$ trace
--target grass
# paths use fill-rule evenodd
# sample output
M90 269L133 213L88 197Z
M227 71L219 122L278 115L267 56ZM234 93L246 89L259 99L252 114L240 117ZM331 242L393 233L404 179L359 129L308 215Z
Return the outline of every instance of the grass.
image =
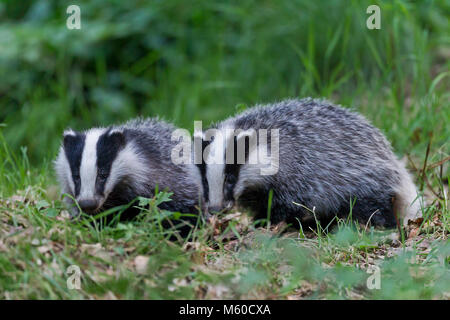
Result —
M284 225L257 228L250 217L240 212L218 217L208 222L199 221L190 239L169 239L174 230L161 228L161 221L171 217L176 225L176 215L155 208L159 203L170 200L170 194L160 193L152 199L141 199L133 204L142 208L141 214L133 221L104 223L104 215L117 214L114 210L92 217L86 215L72 221L46 178L29 167L25 152L21 157L16 157L3 145L0 154L4 162L1 168L3 192L0 198L0 273L1 299L184 299L203 298L310 299L322 298L343 299L419 299L448 298L450 291L449 280L450 244L448 240L450 214L448 202L448 190L439 178L440 167L424 171L430 184L441 186L434 191L438 194L424 209L424 218L408 226L409 237L400 242L391 232L356 224L349 219L338 221L338 227L332 230L286 230ZM366 285L369 267L379 266L381 273L381 289L369 290ZM68 290L69 267L74 265L81 269L81 290Z
M106 0L81 2L83 31L75 33L64 28L66 3L62 1L6 1L0 4L0 76L0 122L5 123L0 130L0 299L155 299L220 298L297 299L331 298L342 299L448 299L450 294L449 193L448 189L450 142L450 77L448 3L443 1L376 1L382 9L382 30L365 29L365 9L372 1L233 1L225 3L199 0L189 5L182 1L166 1L147 4L133 0L111 4ZM125 120L136 115L159 115L192 130L193 120L203 120L206 125L259 102L268 102L295 96L325 97L362 113L388 137L398 155L406 161L424 200L423 219L411 223L402 239L394 239L391 233L341 219L333 230L294 230L282 225L260 227L245 213L237 212L198 223L190 239L169 240L174 232L160 227L161 220L171 216L175 224L178 215L156 209L158 201L168 201L169 194L160 193L153 199L142 199L132 205L150 204L134 221L107 224L101 216L70 220L59 196L51 164L58 147L62 130L68 126L78 129ZM80 290L69 290L67 267L77 265L82 273ZM380 266L381 288L370 290L366 285L374 266Z

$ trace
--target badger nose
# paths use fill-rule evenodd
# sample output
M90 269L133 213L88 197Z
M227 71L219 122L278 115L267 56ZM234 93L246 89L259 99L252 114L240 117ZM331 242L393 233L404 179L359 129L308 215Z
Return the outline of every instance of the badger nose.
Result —
M83 200L80 200L78 203L81 209L86 212L91 212L96 210L98 205L97 201L92 199L87 199Z

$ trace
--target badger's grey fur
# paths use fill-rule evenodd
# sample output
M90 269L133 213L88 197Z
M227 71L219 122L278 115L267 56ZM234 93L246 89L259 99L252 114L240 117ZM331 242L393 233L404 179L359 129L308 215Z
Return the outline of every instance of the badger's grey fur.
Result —
M234 117L229 118L213 126L227 137L220 144L217 138L209 140L203 136L203 148L209 147L209 151L204 154L205 159L225 156L225 148L236 145L236 135L225 134L225 129L279 129L279 143L278 172L273 175L260 175L260 164L226 164L201 163L197 165L203 181L203 194L208 211L218 211L230 207L235 203L254 212L258 218L266 218L267 212L269 190L273 190L273 197L271 207L271 222L287 221L295 223L297 219L302 222L315 221L312 210L319 220L328 220L337 215L341 217L348 216L352 202L352 217L363 223L371 222L375 226L393 227L397 225L396 214L400 223L419 214L419 203L415 187L410 176L404 166L393 153L389 143L378 129L374 128L363 116L326 101L308 98L299 100L287 100L271 105L254 107ZM259 142L254 150L246 150L246 157L262 148L267 148L271 143L270 138L264 147Z
M70 194L78 203L81 209L87 213L96 213L120 205L127 204L139 196L146 197L153 197L157 185L160 191L166 190L173 192L172 201L162 203L159 208L185 213L196 213L199 200L198 186L192 183L192 175L196 168L188 165L174 165L171 160L171 150L178 141L171 141L172 133L175 129L172 125L157 119L135 119L124 124L105 128L94 128L81 132L76 132L69 129L64 132L64 139L57 158L54 163L58 179L63 193ZM69 197L65 197L74 215L78 213L77 208Z

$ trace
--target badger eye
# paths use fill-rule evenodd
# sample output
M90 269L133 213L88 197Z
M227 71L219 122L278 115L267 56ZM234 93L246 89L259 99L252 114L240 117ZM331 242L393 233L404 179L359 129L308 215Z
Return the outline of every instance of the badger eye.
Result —
M107 178L107 173L103 171L99 171L98 174L98 178L102 180L106 180Z
M231 186L235 184L237 179L236 178L235 176L231 176L227 178L225 182L227 186Z

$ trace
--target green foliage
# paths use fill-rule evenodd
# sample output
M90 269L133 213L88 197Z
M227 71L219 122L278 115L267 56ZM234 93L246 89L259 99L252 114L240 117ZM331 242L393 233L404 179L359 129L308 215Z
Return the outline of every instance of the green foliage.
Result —
M32 181L30 172L30 168L27 155L27 149L24 147L21 148L21 156L18 157L15 153L11 151L3 135L2 128L3 127L0 123L0 198L4 196L8 191L12 191L23 188L28 185L30 185Z
M66 126L82 129L95 125L104 125L128 119L138 114L149 116L163 116L181 126L192 128L193 120L216 121L235 112L235 107L276 100L292 96L320 96L359 109L387 133L400 153L407 150L424 151L423 141L430 131L434 131L435 141L442 143L450 134L441 117L449 118L448 97L440 95L448 81L448 74L429 72L434 64L448 67L448 1L378 1L382 11L382 30L368 30L365 26L367 6L374 1L337 1L279 0L213 1L208 0L184 1L76 1L81 8L82 30L66 29L66 9L71 1L7 1L0 4L0 78L0 120L8 124L5 136L14 149L26 144L33 164L53 156L59 143L59 135Z

